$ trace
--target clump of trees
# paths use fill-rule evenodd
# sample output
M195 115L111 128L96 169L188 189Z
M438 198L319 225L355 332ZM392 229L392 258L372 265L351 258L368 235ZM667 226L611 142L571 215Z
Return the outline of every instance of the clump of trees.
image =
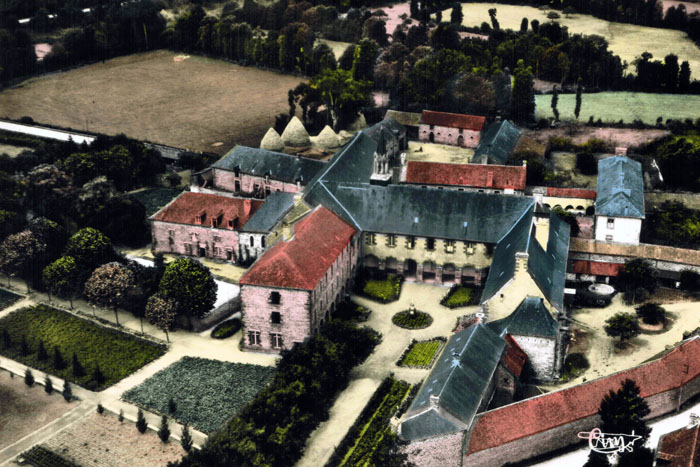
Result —
M641 239L646 242L694 249L700 247L700 211L686 207L682 201L665 201L659 208L648 212L642 231Z
M617 289L623 292L623 299L626 303L631 304L637 303L645 300L656 290L657 282L655 272L649 261L639 258L628 261L625 265L619 272L616 281L616 285Z

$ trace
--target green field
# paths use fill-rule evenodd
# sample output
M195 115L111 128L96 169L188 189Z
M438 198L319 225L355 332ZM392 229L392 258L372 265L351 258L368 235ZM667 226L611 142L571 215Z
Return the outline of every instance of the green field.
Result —
M165 352L166 347L116 330L99 325L66 312L42 305L29 308L23 308L13 312L0 320L0 330L7 331L12 341L9 348L0 342L0 354L30 366L79 384L94 390L100 390L113 384L161 356ZM56 369L53 365L54 347L59 349L67 365L64 369ZM82 376L74 376L70 360L75 353L86 374ZM37 359L38 342L42 340L49 357L42 362ZM104 376L104 384L98 384L93 378L93 370L97 364ZM24 336L30 351L26 356L21 353L21 341Z
M608 41L610 50L624 61L630 63L645 51L652 53L655 59L661 60L671 52L679 57L679 62L685 60L689 62L693 76L697 77L700 72L700 51L684 32L675 30L655 28L606 21L589 15L575 14L568 18L559 11L561 18L557 21L568 28L571 33L580 33L605 37ZM519 30L522 18L536 19L541 23L549 21L546 17L548 12L533 7L487 3L462 3L464 17L463 24L471 27L480 26L483 21L491 25L488 10L492 8L497 8L497 19L503 29ZM443 18L450 19L451 8L443 11ZM627 71L634 72L634 67L630 65Z
M430 366L436 353L440 348L443 342L438 339L434 340L419 342L413 342L410 346L408 350L398 363L399 366L426 367L426 368Z
M700 95L655 94L650 93L614 92L604 92L600 93L583 94L579 121L586 122L592 114L595 120L612 121L616 122L622 119L626 123L632 123L636 118L648 124L655 124L658 117L662 117L664 121L668 119L695 119L700 118ZM574 119L575 94L560 94L557 107L562 120ZM551 110L551 95L536 95L536 118L554 117Z

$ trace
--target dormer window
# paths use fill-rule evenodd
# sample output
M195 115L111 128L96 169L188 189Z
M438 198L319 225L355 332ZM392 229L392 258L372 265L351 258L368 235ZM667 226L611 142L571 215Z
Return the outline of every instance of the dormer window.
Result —
M228 222L228 229L238 229L239 225L239 219L240 218L236 217L233 219L229 219Z
M200 225L201 225L205 222L206 218L206 211L201 211L200 213L195 216L195 224Z
M212 227L216 228L217 227L221 226L221 225L223 221L223 211L220 211L216 216L212 218Z
M235 166L234 169L234 176L239 177L240 175L240 168L239 166Z

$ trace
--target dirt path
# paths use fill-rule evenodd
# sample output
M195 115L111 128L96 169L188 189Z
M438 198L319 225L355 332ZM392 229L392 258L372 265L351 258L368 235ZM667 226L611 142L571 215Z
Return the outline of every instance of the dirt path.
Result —
M306 444L305 454L297 464L298 467L321 466L325 464L363 409L382 380L393 372L396 378L404 380L412 384L418 384L428 375L429 370L401 368L395 364L412 339L423 340L441 336L450 337L458 316L475 312L477 307L467 307L454 310L441 306L439 302L450 288L418 283L404 282L399 301L387 304L381 304L354 295L351 300L373 310L366 325L382 333L382 342L364 363L352 372L351 381L347 389L340 395L331 409L329 419L321 424L312 434ZM417 309L431 314L434 320L430 327L420 330L408 330L397 327L390 321L394 314L408 309L412 302Z

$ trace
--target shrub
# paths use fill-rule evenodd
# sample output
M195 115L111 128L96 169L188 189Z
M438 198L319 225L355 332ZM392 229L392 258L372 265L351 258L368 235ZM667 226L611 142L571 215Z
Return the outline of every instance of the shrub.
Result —
M139 407L137 414L137 418L136 427L138 431L142 434L147 430L148 426L147 422L144 416L143 412Z
M576 166L580 173L587 175L593 175L597 174L597 161L594 154L589 151L584 151L576 153Z
M45 361L48 359L48 355L45 348L43 341L44 340L40 340L38 344L37 353L37 360L41 361Z
M158 431L158 435L161 441L164 443L168 442L170 435L170 430L168 426L168 422L167 418L164 414L161 419L161 423L160 427Z
M99 366L99 364L97 364L94 369L92 377L92 381L94 381L98 387L103 385L105 380L105 378Z
M168 403L168 411L170 414L174 414L176 412L177 408L177 406L173 398L171 397L170 396Z
M124 420L124 414L123 409L120 409L118 416L118 420L121 424Z
M24 377L24 381L26 385L32 387L35 381L35 380L33 375L30 369L28 367L25 371Z
M54 346L53 359L53 365L54 369L58 370L62 370L66 368L66 363L62 355L58 346Z
M241 328L242 324L240 318L235 318L223 322L218 324L213 330L210 337L217 339L224 339L234 335Z
M647 303L634 309L639 317L642 318L643 322L647 324L653 325L666 322L666 311L663 307L656 303Z
M481 298L481 293L476 289L457 284L455 284L450 289L446 295L441 300L440 304L451 309L467 306L478 305Z
M680 277L680 289L687 291L696 291L700 289L700 274L691 269L685 269L681 270Z
M369 318L371 314L371 310L367 308L349 301L343 301L338 306L335 313L334 318L342 320L358 322L366 322Z
M395 314L392 318L392 322L398 326L407 329L421 329L429 327L432 323L433 319L430 315L424 312L416 310L412 316L409 309Z
M398 299L400 295L401 286L403 278L400 276L390 274L384 279L369 279L364 282L361 289L360 294L366 297L381 303L389 303Z
M186 452L188 452L192 449L193 442L190 429L188 424L189 423L185 422L182 428L181 445Z
M44 389L47 394L51 394L53 391L53 384L48 374L45 375L44 384Z
M64 384L62 394L63 392L63 398L67 401L65 402L70 402L72 399L72 388L69 382L65 380Z
M101 403L98 403L97 406L96 410L98 414L103 414L104 412L104 408Z
M77 377L81 377L85 375L85 371L78 358L76 353L74 352L73 352L71 368L72 366L72 372L73 376Z

